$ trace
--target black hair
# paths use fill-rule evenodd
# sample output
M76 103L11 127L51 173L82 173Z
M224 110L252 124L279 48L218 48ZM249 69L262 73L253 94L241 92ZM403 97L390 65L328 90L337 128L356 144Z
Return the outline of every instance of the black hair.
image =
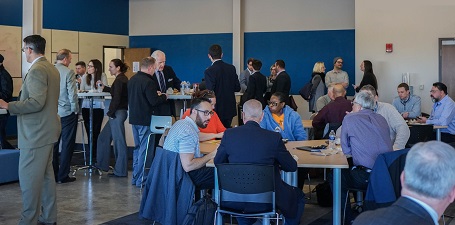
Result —
M42 36L38 35L31 35L24 38L23 41L27 47L28 46L34 52L37 54L45 54L46 41Z
M213 58L211 59L221 59L222 51L222 49L220 45L216 44L215 44L211 46L210 46L208 54Z
M447 96L448 91L447 93L447 86L443 83L439 82L435 82L434 84L433 82L433 86L439 89L440 91L444 91L444 92Z
M116 67L120 67L120 72L122 73L126 73L129 68L126 64L119 59L112 59L111 61L114 65Z

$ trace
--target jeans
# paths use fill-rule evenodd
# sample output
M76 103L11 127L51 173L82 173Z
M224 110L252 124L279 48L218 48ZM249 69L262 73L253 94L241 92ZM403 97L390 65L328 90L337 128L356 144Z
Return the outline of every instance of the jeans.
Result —
M132 129L134 141L135 145L133 153L133 171L132 184L140 187L141 185L143 173L143 169L145 162L144 158L147 146L147 141L148 137L151 132L149 126L132 125ZM154 139L150 140L150 144L151 143L154 143ZM143 182L145 183L147 177L144 177ZM151 139L154 137L152 134Z

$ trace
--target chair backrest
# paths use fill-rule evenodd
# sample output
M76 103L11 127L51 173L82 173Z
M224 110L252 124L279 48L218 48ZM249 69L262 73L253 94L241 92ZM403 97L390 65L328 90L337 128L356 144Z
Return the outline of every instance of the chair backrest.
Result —
M411 147L415 144L419 142L425 142L431 140L433 135L433 125L411 125L410 127L409 125L410 132L410 136L406 145L407 148Z
M158 116L152 115L151 119L150 130L152 133L157 134L163 134L166 128L170 128L172 125L172 116Z
M274 167L273 165L243 164L226 164L220 164L216 165L218 182L220 194L219 198L220 208L223 202L261 203L271 204L271 210L275 212L275 190Z
M341 122L337 123L329 123L328 125L328 129L326 133L324 134L323 139L328 139L329 137L330 131L333 130L336 132L337 130L342 124Z

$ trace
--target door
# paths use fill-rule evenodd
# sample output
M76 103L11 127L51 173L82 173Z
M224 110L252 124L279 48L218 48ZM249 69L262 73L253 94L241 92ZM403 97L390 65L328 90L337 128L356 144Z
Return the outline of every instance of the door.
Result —
M139 66L140 62L142 59L151 55L151 49L149 48L127 48L125 49L124 50L124 62L131 68L127 71L126 75L129 79L130 78L138 71L136 70L140 70Z
M451 98L455 98L455 42L455 38L444 38L440 40L440 78L441 82L445 84L448 88L448 94Z

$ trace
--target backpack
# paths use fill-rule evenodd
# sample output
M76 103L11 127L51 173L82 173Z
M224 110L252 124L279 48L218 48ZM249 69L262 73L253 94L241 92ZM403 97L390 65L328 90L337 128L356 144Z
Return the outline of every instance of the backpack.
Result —
M318 184L315 189L316 189L316 193L317 199L318 204L323 207L332 207L333 203L333 196L329 182L325 181L325 182Z
M215 213L217 209L217 204L212 200L210 195L207 195L202 198L193 204L188 211L188 212L184 219L183 224L184 225L214 225Z
M306 84L300 89L299 93L302 97L303 98L308 101L312 98L312 94L313 84L311 81Z

